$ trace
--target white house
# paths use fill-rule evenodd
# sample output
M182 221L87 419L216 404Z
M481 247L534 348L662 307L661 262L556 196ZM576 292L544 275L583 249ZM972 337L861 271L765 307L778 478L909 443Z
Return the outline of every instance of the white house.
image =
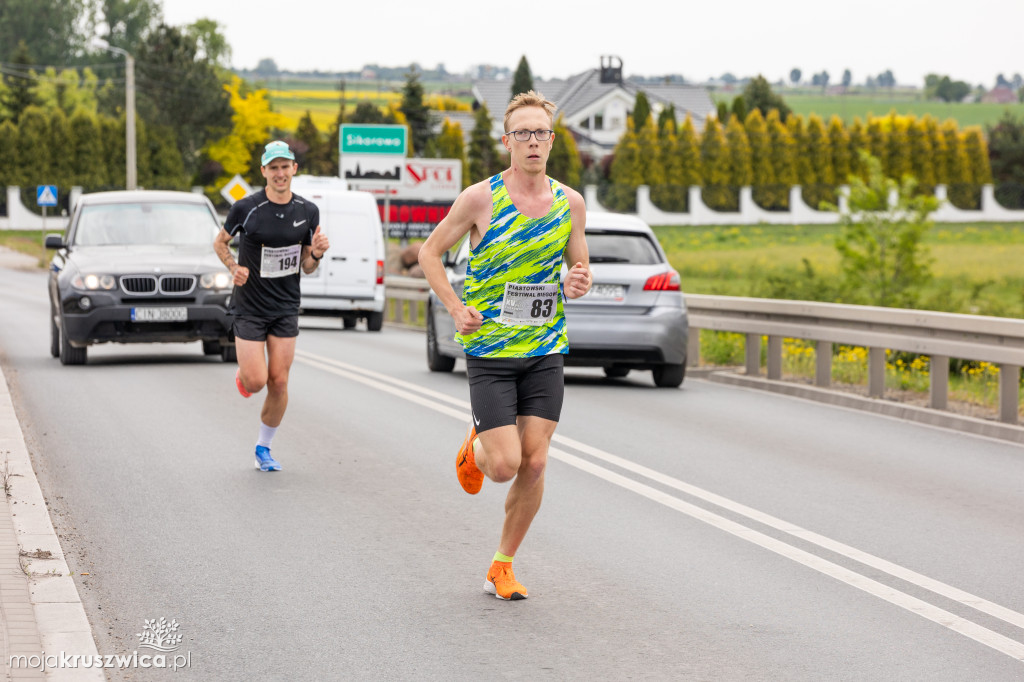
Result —
M606 56L601 58L600 68L591 69L564 80L534 80L534 89L556 104L565 124L574 135L580 153L599 159L609 155L624 132L638 92L643 91L648 99L655 119L665 107L674 106L677 121L681 123L689 113L697 130L702 131L706 118L716 116L716 108L708 91L701 86L677 83L643 84L623 79L621 59ZM512 80L474 80L471 91L477 103L486 105L493 122L493 136L499 140L503 132L503 114L512 94Z

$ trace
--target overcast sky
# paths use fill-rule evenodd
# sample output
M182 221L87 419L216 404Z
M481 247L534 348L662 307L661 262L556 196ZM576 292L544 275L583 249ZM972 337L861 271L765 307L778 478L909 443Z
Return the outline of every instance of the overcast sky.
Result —
M825 69L835 84L848 67L856 84L891 68L899 84L920 85L928 72L991 87L997 74L1024 73L1021 27L1024 23L1024 0L860 0L838 3L821 0L733 0L729 3L704 0L630 0L623 2L581 1L489 3L476 0L300 0L278 1L164 0L164 18L171 25L184 25L203 17L219 21L233 51L232 66L253 69L262 58L272 58L281 70L354 71L369 63L400 67L415 62L428 69L442 63L449 72L460 73L479 63L514 68L525 54L535 78L562 78L599 66L602 54L621 57L625 74L651 76L677 73L697 82L729 72L739 77L762 74L772 81L787 79L794 66L802 70L804 80Z

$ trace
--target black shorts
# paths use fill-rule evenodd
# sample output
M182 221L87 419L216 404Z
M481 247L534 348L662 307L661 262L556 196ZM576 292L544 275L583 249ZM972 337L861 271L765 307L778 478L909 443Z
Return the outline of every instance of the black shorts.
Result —
M498 427L516 424L517 415L541 417L553 421L559 421L564 394L563 355L556 353L544 356L521 358L493 358L466 356L466 362L474 424L478 433Z
M233 315L233 326L235 337L252 341L266 341L267 335L282 338L297 337L299 332L298 319L298 314L274 317L267 317L247 315Z

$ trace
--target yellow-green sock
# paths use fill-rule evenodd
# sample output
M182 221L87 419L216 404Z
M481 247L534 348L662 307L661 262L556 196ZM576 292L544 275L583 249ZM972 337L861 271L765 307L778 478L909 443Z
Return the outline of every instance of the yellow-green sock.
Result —
M514 557L505 555L499 551L495 553L493 561L503 562L507 563L511 563Z

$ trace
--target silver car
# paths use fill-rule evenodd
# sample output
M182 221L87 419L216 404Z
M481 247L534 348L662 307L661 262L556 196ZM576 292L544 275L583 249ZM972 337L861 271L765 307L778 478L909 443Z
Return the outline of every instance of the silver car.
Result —
M594 282L591 291L584 297L565 301L569 345L566 366L602 367L609 378L625 377L631 370L651 370L655 385L662 387L679 387L685 378L688 331L687 314L678 274L671 267L652 229L636 216L588 211L586 233ZM455 332L453 320L435 294L431 293L428 303L426 339L428 366L432 371L452 371L457 358L465 356L461 346L454 339ZM469 252L468 238L445 254L445 265L452 287L461 295Z

